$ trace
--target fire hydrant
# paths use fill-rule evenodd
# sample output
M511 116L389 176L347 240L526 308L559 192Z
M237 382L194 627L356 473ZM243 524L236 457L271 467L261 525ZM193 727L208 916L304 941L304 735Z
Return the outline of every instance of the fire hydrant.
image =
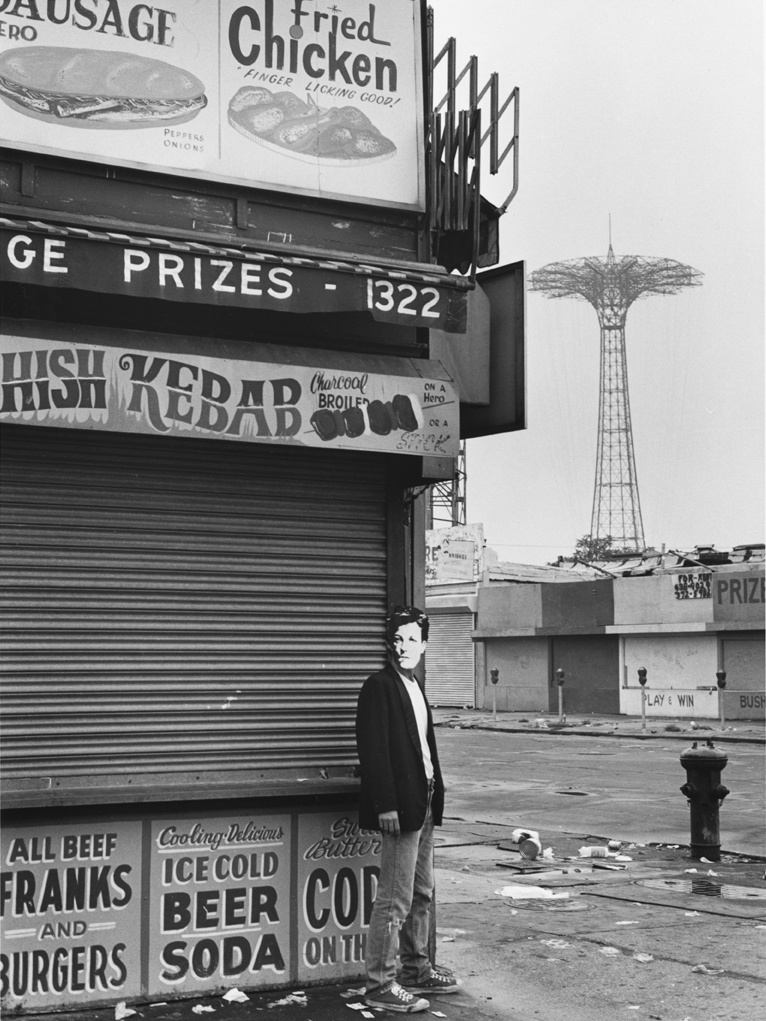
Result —
M687 773L687 782L680 787L681 792L687 797L691 815L691 858L698 859L703 857L710 861L720 861L719 807L730 792L721 782L721 772L728 763L728 755L715 748L712 741L708 740L705 746L699 748L697 741L680 755L680 761Z

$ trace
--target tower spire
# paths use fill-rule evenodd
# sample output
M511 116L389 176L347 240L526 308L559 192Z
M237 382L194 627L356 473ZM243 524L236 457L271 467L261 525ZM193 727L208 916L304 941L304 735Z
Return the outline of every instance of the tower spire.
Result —
M673 260L636 256L616 257L611 245L611 213L609 219L609 249L606 259L594 257L549 264L530 274L531 288L554 298L573 298L588 301L596 311L600 327L600 385L596 469L590 533L593 538L611 538L615 551L644 552L645 541L634 454L628 385L625 339L625 324L628 310L634 301L655 294L664 295L677 293L685 287L700 285L702 273Z

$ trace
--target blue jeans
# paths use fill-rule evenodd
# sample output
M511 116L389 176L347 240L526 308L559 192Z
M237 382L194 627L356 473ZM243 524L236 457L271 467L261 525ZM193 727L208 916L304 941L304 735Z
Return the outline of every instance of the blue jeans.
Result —
M382 832L381 871L366 943L366 993L384 992L392 986L396 977L396 957L399 952L403 974L410 981L423 980L431 974L431 965L428 954L429 934L429 914L434 888L433 853L434 845L434 830L430 806L420 831L406 832L396 836Z

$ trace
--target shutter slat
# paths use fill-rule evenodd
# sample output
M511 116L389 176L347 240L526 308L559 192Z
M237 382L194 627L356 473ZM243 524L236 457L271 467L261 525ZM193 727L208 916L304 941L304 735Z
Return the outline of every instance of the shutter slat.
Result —
M386 461L379 456L57 429L13 425L3 429L2 586L4 733L2 760L7 789L49 777L56 786L158 775L270 770L287 775L307 765L355 765L353 719L357 694L363 679L385 662L383 631L387 589Z
M433 705L450 706L474 706L475 672L474 646L471 637L474 627L473 614L469 612L431 614L427 659L426 689L429 702Z

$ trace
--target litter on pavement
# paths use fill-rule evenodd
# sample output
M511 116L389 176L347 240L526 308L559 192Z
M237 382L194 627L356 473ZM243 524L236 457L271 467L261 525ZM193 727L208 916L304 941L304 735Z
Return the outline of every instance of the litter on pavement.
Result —
M703 964L695 966L691 969L693 973L698 973L708 975L719 975L724 973L724 969L712 969Z
M115 1005L115 1021L119 1021L132 1015L136 1014L136 1011L126 1006L126 1001L121 1001Z
M562 899L570 897L568 892L558 892L554 893L552 890L541 887L531 886L506 886L494 892L500 896L515 899Z
M294 991L282 999L268 1004L268 1008L272 1008L278 1006L285 1006L295 1004L303 1006L307 1005L308 1001L306 993L302 991Z
M240 1003L249 1002L249 997L243 992L238 989L234 988L227 991L222 997L225 1001Z

